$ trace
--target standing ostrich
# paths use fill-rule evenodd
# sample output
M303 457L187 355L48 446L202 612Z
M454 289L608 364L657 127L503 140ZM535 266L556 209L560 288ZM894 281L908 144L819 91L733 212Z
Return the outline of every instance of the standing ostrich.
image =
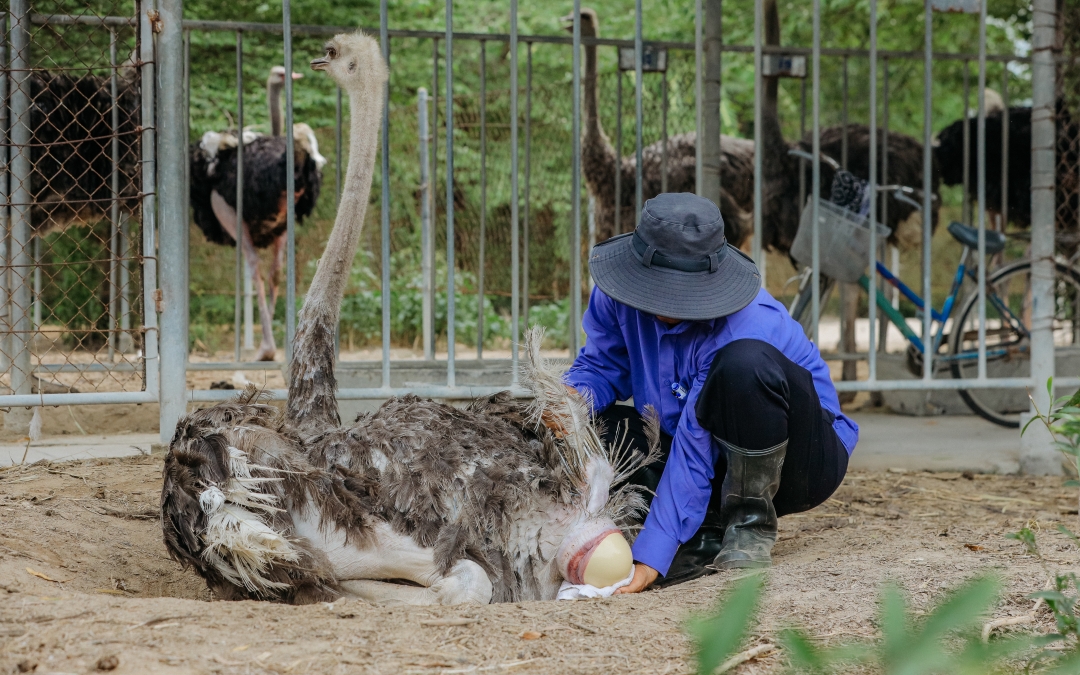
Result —
M260 403L253 387L237 399L181 418L166 457L161 503L164 540L172 557L197 569L218 597L264 599L301 603L352 595L375 601L420 604L480 603L555 598L563 580L610 588L628 578L632 568L630 549L615 523L644 505L636 491L624 487L610 497L610 488L653 457L614 457L604 450L589 419L587 402L567 391L558 374L542 362L536 333L528 340L529 383L538 399L532 406L517 402L507 393L480 399L463 409L410 397L389 400L374 414L359 416L353 427L341 427L336 398L334 331L369 200L387 72L376 41L360 33L334 37L311 67L328 71L350 98L351 121L349 163L336 221L301 311L285 412ZM650 430L655 448L659 433L655 418Z
M619 167L622 185L620 218L624 229L628 231L634 227L635 213L636 156L620 157L603 130L598 113L598 69L596 44L584 45L585 64L583 85L585 118L582 140L582 169L590 194L595 198L597 239L601 241L614 236L615 204L615 170ZM745 242L752 232L753 178L753 141L726 136L721 139L721 210L729 240L737 246ZM696 134L692 132L668 138L668 192L694 192L696 188L695 154ZM663 140L642 148L642 189L644 200L661 193ZM584 7L581 11L581 36L599 37L598 13ZM572 25L571 15L562 20Z
M278 135L264 136L244 131L244 220L242 249L257 290L262 338L255 359L268 361L275 360L276 348L272 330L272 319L278 293L278 282L286 241L287 216L286 171L286 139ZM190 197L195 222L209 242L222 245L236 246L236 219L237 139L234 135L207 131L200 143L191 147L191 184ZM326 161L319 152L314 132L306 123L294 124L294 147L295 213L298 225L313 212L321 187L321 170ZM272 133L281 134L280 91L284 84L285 68L274 67L268 80L268 99L270 106ZM267 302L266 291L259 265L258 250L272 246L274 250L271 271L271 301Z
M1009 107L1008 118L1008 218L1020 228L1029 228L1031 221L1031 107ZM1076 232L1076 220L1070 222L1068 214L1077 215L1077 196L1080 185L1077 172L1080 125L1073 121L1063 105L1059 104L1056 117L1058 172L1057 180L1058 230ZM1001 142L1003 122L1002 105L990 106L988 97L986 120L986 209L997 216L1002 210L1001 182L1003 159ZM963 184L963 141L965 120L957 120L939 132L934 150L944 183L951 186ZM977 118L973 117L966 121L969 126L969 197L977 201L978 157ZM1060 208L1065 203L1071 204L1071 209ZM1072 247L1077 241L1066 241ZM1064 172L1059 167L1068 167Z
M92 75L77 77L46 72L35 72L28 79L31 106L29 116L31 131L30 153L31 165L30 189L33 201L30 214L32 229L37 236L76 223L88 224L108 218L112 202L112 102L110 78ZM127 69L122 69L117 78L118 145L119 203L122 212L131 213L139 206L140 177L139 134L141 101L138 82Z

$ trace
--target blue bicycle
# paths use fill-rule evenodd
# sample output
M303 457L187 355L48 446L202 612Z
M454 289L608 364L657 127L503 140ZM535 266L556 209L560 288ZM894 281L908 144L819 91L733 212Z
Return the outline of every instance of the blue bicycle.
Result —
M947 230L963 247L951 288L939 311L930 306L933 329L930 340L935 373L950 371L955 379L977 378L979 314L977 284L978 230L953 221ZM987 273L986 288L986 353L988 377L1030 377L1031 263L1025 259L1006 264ZM1053 327L1057 362L1080 354L1080 274L1069 262L1055 259ZM1028 411L1029 403L1025 389L970 389L957 391L974 413L998 425L1013 428L1019 427L1019 415ZM904 317L875 284L873 290L878 308L908 341L908 368L921 378L926 347L922 338L909 327ZM916 307L918 317L922 316L927 304L923 298L894 275L882 263L876 262L875 272ZM808 326L812 291L809 271L804 269L800 277L800 289L790 311L793 317ZM987 230L985 248L988 259L1006 250L1008 240L1005 234ZM921 208L914 189L898 186L883 186L896 199ZM822 305L835 282L822 276ZM871 286L869 277L864 273L857 282L869 294ZM958 298L965 286L970 288L953 320Z

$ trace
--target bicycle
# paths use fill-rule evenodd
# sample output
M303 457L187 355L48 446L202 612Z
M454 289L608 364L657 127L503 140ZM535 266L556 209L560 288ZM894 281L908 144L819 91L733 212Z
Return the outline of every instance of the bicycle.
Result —
M978 263L968 267L968 258L978 250L978 229L953 221L946 229L964 247L950 290L939 311L930 306L932 323L931 348L937 373L947 368L955 379L975 379L978 367ZM988 377L1028 377L1030 373L1030 353L1031 261L1019 259L988 272L986 279L986 353ZM1080 342L1080 273L1069 262L1055 259L1054 294L1054 318L1055 356L1060 360ZM972 411L988 421L1009 428L1019 428L1019 416L1029 410L1027 391L991 388L987 389L961 389L957 392ZM875 285L874 290L876 306L907 340L908 368L921 378L923 355L927 352L923 340L908 326L904 317ZM812 295L811 275L807 267L799 276L799 291L789 310L794 318L806 327ZM916 307L917 317L927 310L924 299L895 276L880 262L875 262L875 272ZM1004 251L1008 242L1005 233L986 230L985 251L988 258ZM880 186L896 199L922 209L921 204L911 197L919 191L903 186ZM977 284L963 301L956 319L949 323L966 279ZM835 282L822 275L822 305ZM870 278L864 273L856 279L860 287L869 294ZM822 246L821 256L828 255Z

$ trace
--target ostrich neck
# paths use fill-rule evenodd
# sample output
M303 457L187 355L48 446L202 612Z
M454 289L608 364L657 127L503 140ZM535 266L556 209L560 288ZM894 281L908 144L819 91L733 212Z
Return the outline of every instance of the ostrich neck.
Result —
M616 172L620 164L620 158L604 131L599 121L597 95L598 84L597 51L596 45L586 45L584 49L585 57L583 85L584 93L585 124L582 134L582 170L591 190L603 190L609 187L613 190Z
M596 45L585 45L584 50L585 63L584 68L584 105L586 117L585 135L590 136L601 137L603 133L599 121L597 96L598 80L597 49Z
M286 419L303 429L318 432L340 424L336 396L334 333L340 316L340 307L349 277L349 271L357 249L369 199L379 137L383 100L383 84L377 80L350 92L350 134L349 159L335 223L307 294L298 325L290 374Z
M271 129L271 135L279 138L282 134L283 126L281 110L281 94L283 85L275 83L269 85L267 94Z

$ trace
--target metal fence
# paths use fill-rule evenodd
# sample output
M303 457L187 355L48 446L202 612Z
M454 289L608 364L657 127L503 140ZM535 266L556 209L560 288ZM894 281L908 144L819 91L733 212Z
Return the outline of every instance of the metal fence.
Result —
M392 70L378 182L380 213L369 222L369 308L378 310L379 357L368 364L344 361L341 368L373 372L371 385L344 387L341 399L377 399L405 391L457 399L516 385L517 343L510 338L504 382L480 385L461 377L457 318L465 311L476 315L468 329L477 349L467 368L484 363L485 304L494 301L512 339L547 298L567 304L565 342L572 354L581 343L580 320L588 285L582 261L590 228L600 236L630 228L643 200L665 189L684 189L687 170L694 190L730 207L729 228L746 222L746 243L772 289L781 270L767 268L767 250L790 254L801 211L809 226L810 254L801 264L808 333L820 342L823 315L840 315L842 341L825 349L827 358L867 367L836 384L841 391L948 390L1020 393L1055 373L1054 360L1067 364L1079 334L1069 235L1076 218L1076 129L1053 84L1069 64L1037 49L1032 57L987 53L985 3L959 3L980 10L977 53L934 52L935 0L925 2L925 42L922 51L879 50L876 1L869 4L869 50L822 46L821 7L813 2L813 40L806 48L769 44L775 3L756 0L753 44L726 44L715 0L696 3L696 33L686 42L648 42L639 1L631 39L590 38L577 1L569 36L517 34L516 0L511 0L509 34L454 33L452 4L446 6L446 31L391 30L384 1L378 31ZM81 382L120 382L121 365L138 375L139 401L160 394L164 435L190 401L222 400L231 392L188 387L187 372L278 369L244 360L244 324L254 324L240 250L231 266L234 350L230 358L188 359L188 206L190 199L188 93L202 60L191 60L191 35L216 35L234 44L237 88L233 133L244 144L244 45L280 39L284 58L284 146L291 162L295 150L292 69L293 39L304 45L349 28L290 25L287 0L283 25L183 20L181 0L159 0L151 23L148 5L134 18L45 18L55 37L93 20L109 28L79 46L111 44L117 55L94 62L118 109L133 85L140 94L139 145L124 142L122 113L107 129L118 141L99 228L67 229L39 240L46 249L68 246L99 267L98 310L80 309L92 325L60 331L101 374L96 381L74 368ZM865 348L852 339L859 306L857 286L844 286L840 308L825 295L820 227L837 170L819 160L825 154L869 183L869 213L889 227L888 248L876 228L867 227L866 268L897 276L902 248L911 289L906 295L866 279ZM932 305L946 294L933 273L954 260L932 260L933 222L946 211L935 167L935 135L948 121L934 110L936 75L963 72L960 204L958 219L975 228L971 280L954 300L974 295L963 317L921 310L918 295ZM32 254L32 222L15 178L29 175L26 127L11 123L10 216L7 344L28 346L7 351L16 398L0 398L0 404L31 405L26 388L32 297L42 297L43 319L54 315L49 297L71 298L49 285L49 264L68 271L90 269ZM612 171L613 190L590 195L595 180L582 165L582 132L589 129L589 50L598 50L605 62L595 98L601 120L614 134L619 170ZM397 262L405 254L417 257L419 305L407 322L429 371L426 382L409 381L413 369L392 360ZM890 116L891 78L922 66L922 120L902 134ZM289 197L285 231L284 345L287 360L295 324L298 273L296 203ZM753 99L737 128L721 125L718 107L728 80L753 72ZM882 375L889 319L912 346L917 376ZM1013 167L1025 164L1013 136L1015 114L1029 115L1031 205L1016 203ZM149 30L157 27L159 154L152 153L153 92L128 83L124 51L139 47L131 72L144 78L155 68ZM1011 109L1009 65L1031 64L1033 101L1027 113ZM753 174L740 180L724 155L743 147L718 135L754 136ZM162 323L160 369L141 366L157 356L153 312L141 314L146 297L155 297ZM89 394L37 394L37 402L102 402L102 383ZM171 252L154 271L154 180L160 186L160 250ZM1053 1L1035 3L1036 34L1054 34ZM533 70L538 50L563 50L564 71ZM403 83L398 65L429 58L430 77ZM984 91L1000 75L1004 110L988 111ZM987 231L1010 230L1006 252L987 252ZM341 167L343 147L339 96L331 166ZM1023 275L1007 283L996 276L1010 261L1025 264ZM11 52L31 33L16 19L10 28ZM1005 344L1000 337L1015 318L1023 343ZM477 85L479 97L454 96L455 81ZM142 172L124 172L126 157L142 157ZM34 295L32 259L43 274L42 292ZM695 132L702 143L676 144L681 132ZM915 190L908 194L877 190L894 182ZM492 44L510 61L489 64ZM22 77L14 61L4 72L12 83ZM803 149L810 158L787 158L788 147ZM900 238L913 213L922 224ZM240 221L245 207L241 189L235 197ZM1080 385L1080 378L1058 378L1059 386ZM440 382L429 381L434 368L445 370ZM30 10L16 1L11 16ZM400 91L417 91L404 106ZM11 114L25 104L12 96Z
M5 104L0 110L0 163L6 167L0 179L2 281L0 288L0 380L8 391L0 397L0 405L16 406L100 402L134 403L157 400L155 314L145 311L145 300L156 286L153 256L153 92L142 83L153 62L148 29L133 2L118 2L107 8L67 2L14 0L4 18L0 79Z

